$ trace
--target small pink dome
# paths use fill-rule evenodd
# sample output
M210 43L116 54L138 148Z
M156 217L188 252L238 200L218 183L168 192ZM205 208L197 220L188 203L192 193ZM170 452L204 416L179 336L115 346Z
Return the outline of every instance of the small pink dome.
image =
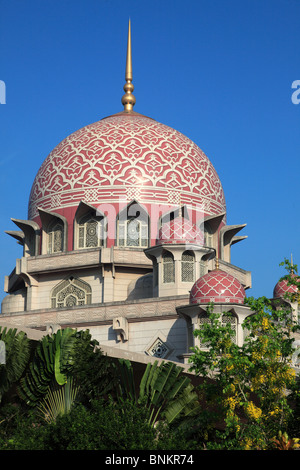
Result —
M195 225L191 223L186 219L182 217L178 217L163 224L159 231L157 239L157 244L166 243L171 244L194 243L192 244L204 245L204 238L203 234L199 228Z
M273 293L273 297L276 298L282 298L284 297L286 293L293 294L293 293L297 293L298 290L296 285L290 284L288 286L288 282L287 278L282 280L278 281L274 288ZM300 280L297 275L293 273L291 276Z
M217 303L236 303L243 304L246 294L242 284L233 276L219 269L215 269L198 279L193 286L190 293L190 304L203 303L208 303L212 302Z

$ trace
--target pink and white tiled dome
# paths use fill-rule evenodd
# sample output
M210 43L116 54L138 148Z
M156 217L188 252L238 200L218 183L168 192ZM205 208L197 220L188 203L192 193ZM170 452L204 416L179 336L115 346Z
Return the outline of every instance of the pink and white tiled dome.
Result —
M157 244L178 244L187 243L200 245L204 245L204 236L200 229L195 225L191 223L186 219L182 217L178 217L163 224L159 231L157 239Z
M273 297L276 298L284 298L285 294L293 294L297 293L298 290L296 285L290 284L288 286L288 282L287 278L282 280L278 281L274 288L273 293ZM300 282L300 278L293 273L291 276L297 278Z
M243 304L246 294L242 284L233 276L219 269L211 271L197 280L193 286L190 293L190 304L205 303L234 303Z
M128 113L120 112L78 130L67 137L53 149L42 164L34 180L29 200L28 217L34 220L38 219L38 208L62 214L72 223L71 216L72 209L82 201L94 206L108 203L116 205L120 200L130 202L134 200L148 208L151 204L172 206L189 204L201 206L205 214L215 215L226 211L224 194L220 180L211 162L198 146L187 137L170 127L135 112Z

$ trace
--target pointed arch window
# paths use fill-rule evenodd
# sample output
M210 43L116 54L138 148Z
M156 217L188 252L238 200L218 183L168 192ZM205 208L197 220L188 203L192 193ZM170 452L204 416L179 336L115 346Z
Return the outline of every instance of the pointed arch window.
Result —
M171 283L175 282L175 265L174 256L169 252L165 252L162 257L163 269L163 283Z
M182 253L181 262L181 281L184 282L193 282L195 278L195 256L193 252L191 251L186 251Z
M149 218L147 213L138 203L133 203L123 210L119 215L117 221L117 245L120 247L138 247L143 248L148 247L149 243Z
M86 305L91 304L91 288L89 284L82 280L71 276L69 278L62 281L54 288L51 294L51 308L70 308L75 306Z
M105 246L105 221L104 217L90 214L87 214L79 220L78 227L78 248L88 248Z
M48 245L47 250L48 254L56 253L61 252L63 251L64 233L64 226L62 221L56 220L55 221L51 223L48 227L47 234L47 239Z

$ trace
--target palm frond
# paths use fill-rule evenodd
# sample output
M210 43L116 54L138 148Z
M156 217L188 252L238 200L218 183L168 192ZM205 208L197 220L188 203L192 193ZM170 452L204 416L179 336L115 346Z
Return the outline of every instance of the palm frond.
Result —
M57 385L53 386L49 389L46 397L39 403L38 409L40 413L44 420L48 422L52 422L56 420L58 416L68 413L71 409L75 402L77 395L79 391L79 386L76 385L72 377L70 377L63 386L59 386L57 389Z

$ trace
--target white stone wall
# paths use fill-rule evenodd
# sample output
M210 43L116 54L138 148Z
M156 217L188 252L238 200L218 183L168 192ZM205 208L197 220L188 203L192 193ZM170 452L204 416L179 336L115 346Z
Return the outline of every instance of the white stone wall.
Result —
M65 278L69 278L68 274L62 275L58 273L51 273L44 275L40 275L38 284L32 296L31 304L32 306L31 310L47 309L51 308L51 293L54 287L55 287ZM102 284L101 273L100 268L98 272L96 272L93 270L83 270L75 271L69 274L79 278L86 282L91 286L92 292L92 303L102 303Z
M117 301L126 300L128 296L128 287L132 281L136 280L144 274L142 273L138 274L133 271L129 272L120 272L116 271L115 273L114 280L114 296L113 301Z
M169 353L166 357L167 360L177 361L179 360L177 356L186 353L187 343L187 338L186 323L182 318L176 319L158 319L154 321L147 321L129 322L128 327L128 341L117 341L117 335L112 326L108 325L91 326L89 329L94 339L103 345L137 353L144 353L148 350L158 337L163 341L169 349Z

